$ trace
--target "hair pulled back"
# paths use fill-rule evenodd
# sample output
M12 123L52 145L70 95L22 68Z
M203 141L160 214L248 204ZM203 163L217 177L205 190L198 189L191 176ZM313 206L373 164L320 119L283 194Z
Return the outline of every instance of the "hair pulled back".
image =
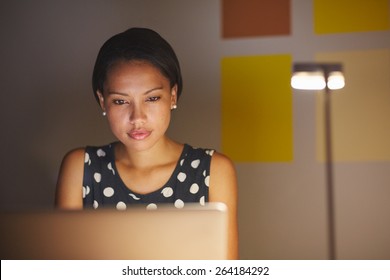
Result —
M182 90L182 77L179 62L173 49L169 43L156 32L150 29L144 28L131 28L123 32L115 35L106 41L100 49L94 66L92 80L93 93L97 101L99 101L97 91L103 93L104 85L107 78L107 73L114 64L119 61L133 61L138 60L150 63L158 69L170 82L171 88L177 85L177 98L180 97Z

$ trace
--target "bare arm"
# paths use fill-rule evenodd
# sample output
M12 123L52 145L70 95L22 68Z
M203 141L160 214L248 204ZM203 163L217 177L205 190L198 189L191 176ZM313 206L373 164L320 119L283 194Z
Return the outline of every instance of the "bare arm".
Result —
M56 190L55 204L57 208L62 209L83 209L82 192L82 185L84 165L84 149L77 149L68 153L64 158L62 162L58 178Z
M209 200L211 202L222 202L226 204L228 208L228 243L229 241L228 256L229 259L238 259L238 233L237 210L237 180L234 166L230 159L223 155L218 153L214 153L211 163L210 179Z

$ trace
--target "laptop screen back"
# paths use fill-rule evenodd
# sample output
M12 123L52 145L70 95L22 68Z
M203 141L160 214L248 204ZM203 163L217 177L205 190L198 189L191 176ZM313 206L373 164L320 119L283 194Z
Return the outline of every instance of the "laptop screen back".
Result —
M177 209L173 207L161 207L155 210L147 210L137 207L122 211L115 210L49 211L16 212L0 213L0 219L2 227L0 234L0 253L2 259L90 259L94 260L101 259L109 260L114 259L209 259L227 259L227 220L226 205L219 203L210 203L205 206L187 206L181 209Z

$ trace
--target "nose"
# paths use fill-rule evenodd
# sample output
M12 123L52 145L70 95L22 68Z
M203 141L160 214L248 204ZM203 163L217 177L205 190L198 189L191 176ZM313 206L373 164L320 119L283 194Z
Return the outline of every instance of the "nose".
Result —
M133 106L131 106L129 119L130 123L134 125L137 124L142 124L145 122L146 118L145 110L144 109L142 105L138 104L133 104Z

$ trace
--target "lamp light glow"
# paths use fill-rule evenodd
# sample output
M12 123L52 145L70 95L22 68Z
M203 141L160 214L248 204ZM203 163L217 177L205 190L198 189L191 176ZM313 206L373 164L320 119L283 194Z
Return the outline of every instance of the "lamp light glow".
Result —
M294 89L307 90L321 90L326 88L333 90L341 89L345 86L345 82L344 77L342 72L342 68L341 64L335 64L313 63L296 63L293 67L293 73L291 79L291 85Z
M327 85L329 89L334 90L341 89L345 86L345 82L343 74L341 71L332 71L334 72L330 72L329 75Z
M325 88L326 84L324 75L322 71L309 72L305 72L301 71L303 72L297 72L293 74L291 81L291 85L294 89L309 90L321 90Z

